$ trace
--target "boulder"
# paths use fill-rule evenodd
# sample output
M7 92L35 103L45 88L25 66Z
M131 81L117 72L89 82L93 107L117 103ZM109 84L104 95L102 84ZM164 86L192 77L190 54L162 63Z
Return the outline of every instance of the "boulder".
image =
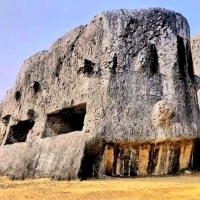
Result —
M196 90L196 79L194 75L191 55L189 25L186 19L179 13L159 8L136 10L118 10L102 12L93 18L87 25L77 27L53 43L48 50L39 52L25 61L18 75L15 86L8 91L3 106L1 128L0 165L0 175L9 175L12 179L27 178L51 177L58 179L69 179L111 176L136 176L172 174L191 167L198 168L200 165L200 161L197 155L200 145L198 138L200 138L199 111Z

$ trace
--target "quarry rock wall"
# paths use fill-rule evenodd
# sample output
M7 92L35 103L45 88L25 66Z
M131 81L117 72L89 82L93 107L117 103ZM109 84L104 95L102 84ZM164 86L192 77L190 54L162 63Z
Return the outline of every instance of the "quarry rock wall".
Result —
M196 84L197 88L198 104L200 105L200 78L199 80L200 72L200 35L198 35L191 38L191 44L192 56L193 60L194 72L196 76L195 77Z
M96 16L86 25L77 27L53 43L49 50L39 52L25 61L18 75L15 86L8 91L3 106L1 119L0 174L9 176L13 179L31 177L51 177L59 179L70 179L107 176L125 176L173 174L185 169L200 167L200 162L196 152L198 152L200 135L199 128L199 110L197 96L198 76L194 76L190 42L189 26L187 20L178 13L158 8L152 9L106 11Z

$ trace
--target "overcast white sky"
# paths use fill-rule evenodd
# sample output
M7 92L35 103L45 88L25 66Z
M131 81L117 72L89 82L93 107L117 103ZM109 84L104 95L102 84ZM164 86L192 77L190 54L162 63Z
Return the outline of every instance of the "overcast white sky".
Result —
M95 15L104 10L126 8L133 9L138 8L161 7L176 11L181 13L188 19L191 29L191 35L195 35L200 32L200 0L129 0L0 0L0 101L4 99L5 94L8 89L14 85L17 74L24 60L39 51L46 49L58 38L70 30L78 25L85 24Z

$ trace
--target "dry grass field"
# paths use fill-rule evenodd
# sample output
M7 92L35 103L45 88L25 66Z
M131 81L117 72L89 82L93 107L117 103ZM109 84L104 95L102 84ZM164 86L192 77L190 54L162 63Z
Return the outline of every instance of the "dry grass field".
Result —
M12 181L4 177L0 177L0 200L23 200L27 199L48 200L63 200L67 199L74 200L131 200L177 200L196 200L200 199L200 175L193 176L177 176L170 177L150 178L118 179L99 180L77 181L54 181L47 179L30 180L20 181Z

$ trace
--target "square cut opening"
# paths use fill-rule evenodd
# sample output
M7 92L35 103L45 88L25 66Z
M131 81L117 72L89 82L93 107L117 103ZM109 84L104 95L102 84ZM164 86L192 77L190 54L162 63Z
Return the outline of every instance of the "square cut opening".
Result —
M7 139L5 144L7 145L8 144L12 144L20 142L25 142L27 138L27 136L29 132L33 127L35 123L34 121L24 120L26 121L20 121L15 125L10 127L10 128Z
M79 131L81 131L83 128L84 124L84 120L86 112L86 103L83 103L72 107L66 108L47 115L46 132L45 137L56 136L62 134L66 134L70 132Z

